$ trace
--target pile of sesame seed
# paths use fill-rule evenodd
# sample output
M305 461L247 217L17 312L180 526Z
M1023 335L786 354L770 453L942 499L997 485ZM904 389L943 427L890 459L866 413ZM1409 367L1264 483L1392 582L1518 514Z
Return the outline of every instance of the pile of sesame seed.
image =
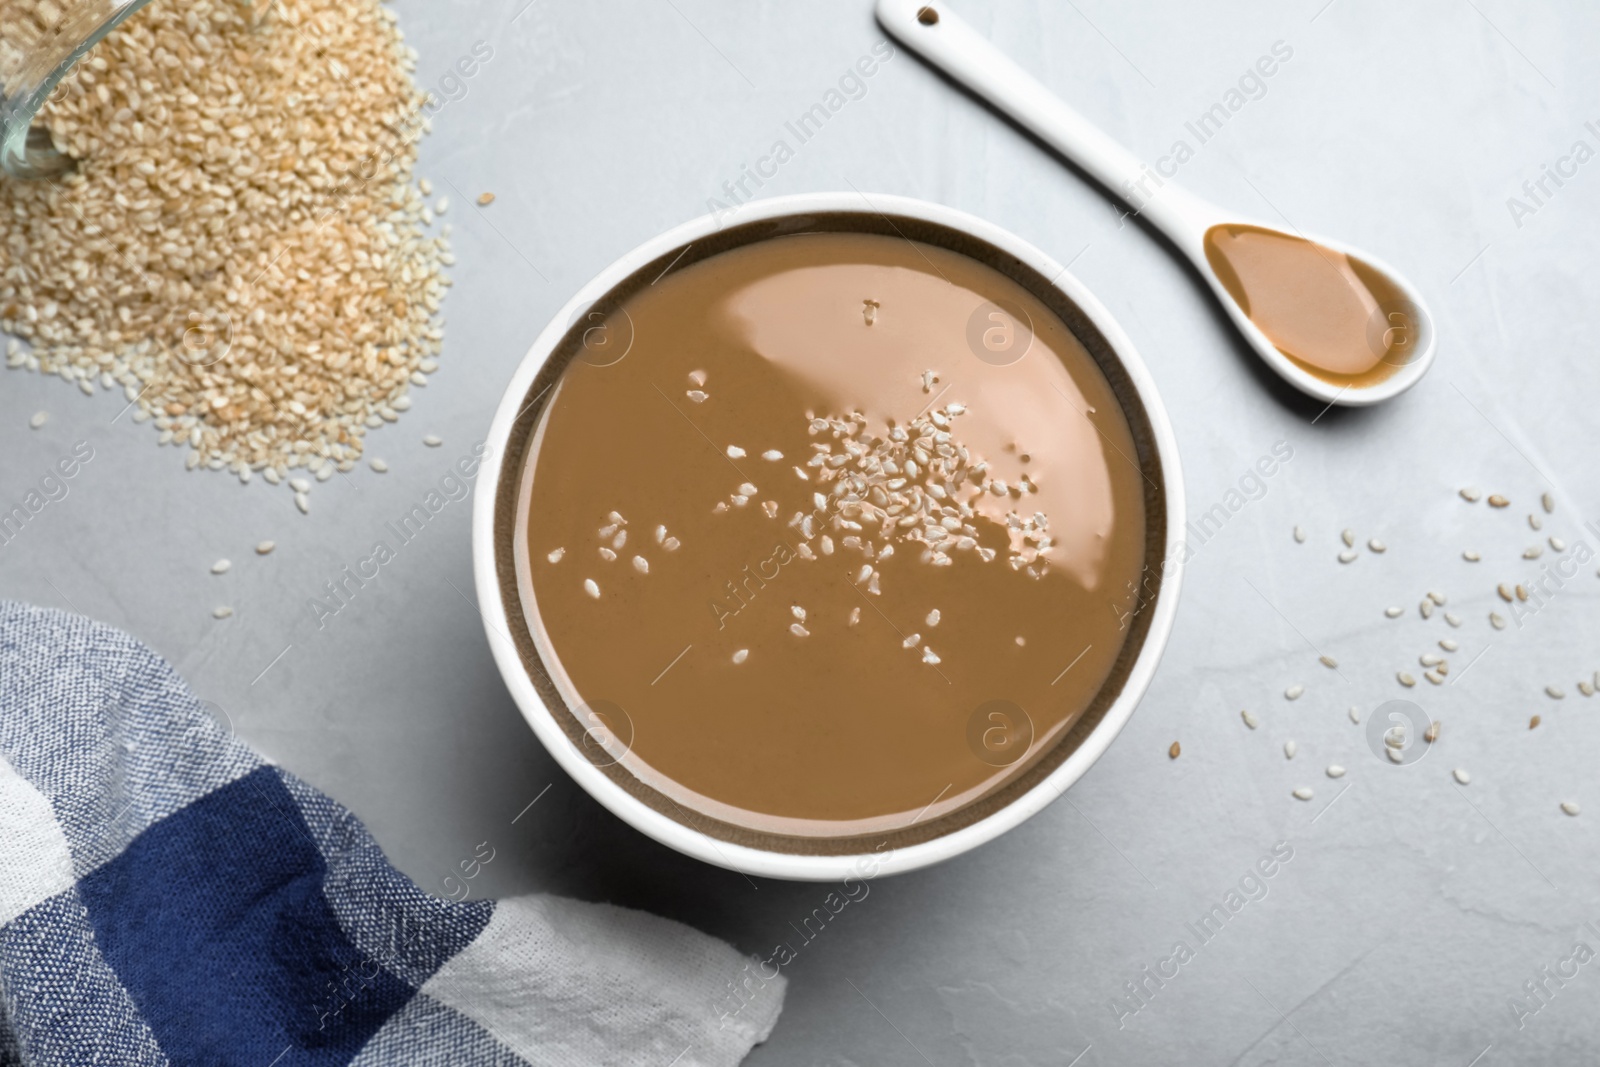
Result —
M255 470L275 484L298 466L320 477L352 468L363 452L363 435L409 408L408 391L436 367L443 323L434 321L447 284L445 234L427 236L432 214L411 179L417 137L427 129L423 98L411 80L416 54L404 45L393 14L374 0L284 0L248 5L226 0L155 0L96 46L54 93L39 116L58 150L77 160L75 172L53 180L0 182L0 329L11 335L6 364L58 375L85 391L121 388L139 421L153 420L162 442L190 446L188 465L230 470L246 482Z

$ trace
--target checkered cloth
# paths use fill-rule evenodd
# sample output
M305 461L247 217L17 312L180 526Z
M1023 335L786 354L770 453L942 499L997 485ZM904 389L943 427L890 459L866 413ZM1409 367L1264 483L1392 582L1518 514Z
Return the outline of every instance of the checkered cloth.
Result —
M451 903L430 897L394 870L354 816L224 733L165 661L123 633L77 616L0 601L0 1064L291 1067L313 1064L500 1065L733 1065L768 1035L782 1006L783 978L751 983L749 964L728 945L673 922L616 907L537 896ZM744 1007L726 1011L734 987Z

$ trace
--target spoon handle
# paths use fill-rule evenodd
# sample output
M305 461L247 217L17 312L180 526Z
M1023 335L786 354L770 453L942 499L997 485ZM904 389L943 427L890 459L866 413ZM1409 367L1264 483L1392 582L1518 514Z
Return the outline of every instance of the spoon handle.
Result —
M877 0L876 15L881 24L897 40L1066 156L1127 204L1134 213L1148 219L1190 255L1195 255L1206 228L1223 219L1220 210L1170 183L1059 98L941 2L926 3L921 0Z

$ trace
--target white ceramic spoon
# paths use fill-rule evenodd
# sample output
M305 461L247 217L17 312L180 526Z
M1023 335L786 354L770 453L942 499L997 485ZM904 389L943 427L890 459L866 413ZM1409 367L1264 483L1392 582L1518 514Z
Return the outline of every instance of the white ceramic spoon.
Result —
M1364 406L1394 397L1416 383L1432 364L1436 348L1433 321L1418 291L1392 268L1366 253L1330 239L1290 231L1222 209L1187 192L1169 180L1152 178L1154 171L1063 102L941 2L927 3L922 0L878 0L876 14L881 24L897 40L1064 154L1166 235L1194 263L1239 330L1263 361L1294 387L1329 404ZM1405 314L1384 312L1390 327L1379 322L1378 334L1410 355L1397 370L1369 384L1338 384L1315 375L1283 354L1239 306L1217 276L1205 252L1205 234L1219 224L1247 225L1308 240L1353 258L1386 275L1412 306ZM1135 191L1143 180L1145 196Z

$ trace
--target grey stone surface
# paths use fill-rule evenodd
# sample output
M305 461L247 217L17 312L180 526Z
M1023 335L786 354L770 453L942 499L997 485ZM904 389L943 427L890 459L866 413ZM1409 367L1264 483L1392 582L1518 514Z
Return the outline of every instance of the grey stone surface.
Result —
M1571 2L1528 7L1503 0L984 3L962 0L960 10L1061 94L1152 162L1280 39L1294 55L1182 170L1181 180L1215 201L1354 242L1406 270L1430 297L1443 335L1438 365L1416 390L1379 410L1321 412L1268 378L1164 243L1022 135L900 51L759 192L854 189L920 196L986 216L1071 264L1129 331L1162 386L1183 452L1192 519L1219 501L1280 440L1294 456L1195 553L1173 641L1150 694L1110 752L1066 798L1000 841L941 867L879 882L798 951L786 1013L752 1065L777 1065L1567 1064L1589 1059L1600 1034L1600 962L1548 981L1579 940L1600 947L1596 841L1600 708L1574 687L1600 664L1593 563L1519 626L1492 631L1493 583L1538 573L1524 516L1547 489L1559 503L1544 533L1596 545L1597 502L1593 276L1600 163L1587 163L1517 224L1505 200L1595 131L1600 8ZM582 281L640 241L705 209L882 37L864 1L795 4L401 2L402 23L433 87L479 39L495 54L436 119L420 170L451 196L457 258L442 368L402 420L368 439L393 473L359 472L315 487L311 516L298 515L287 491L194 472L119 411L122 401L21 372L0 377L0 501L12 502L79 439L96 451L70 490L0 551L0 594L89 613L128 629L166 655L251 743L358 812L401 867L431 889L483 840L498 850L473 892L555 891L669 914L764 955L821 901L827 887L749 880L679 857L629 830L574 787L531 736L498 679L472 598L468 505L453 504L320 631L305 602L482 436L506 378L544 322ZM1441 740L1420 764L1392 768L1345 715L1403 695L1445 724ZM1294 853L1209 942L1189 929L1281 841ZM1394 676L1447 633L1462 642L1449 686L1401 690ZM1390 547L1341 567L1339 529ZM1427 589L1447 593L1460 630L1416 611ZM1161 985L1144 978L1181 940L1194 955ZM1519 1021L1507 1001L1542 979L1548 1003ZM1505 513L1456 498L1465 483L1512 497ZM1149 1003L1120 1020L1111 1003L1140 979ZM486 189L499 199L480 213L468 201Z

